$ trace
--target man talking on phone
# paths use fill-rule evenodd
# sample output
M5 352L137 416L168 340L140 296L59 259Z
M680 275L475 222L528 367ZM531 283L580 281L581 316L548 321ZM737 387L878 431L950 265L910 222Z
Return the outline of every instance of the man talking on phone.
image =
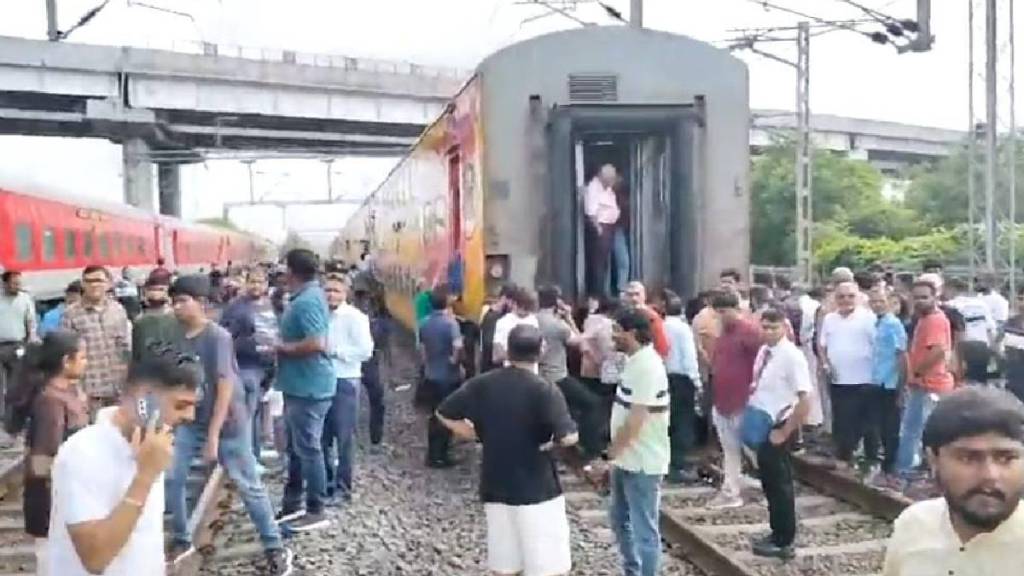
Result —
M131 366L120 404L99 410L95 423L74 434L61 447L52 463L52 503L48 556L51 575L82 576L98 574L109 576L164 575L163 547L164 475L173 457L173 428L194 419L197 383L194 368L163 355L155 355ZM141 399L149 412L144 420L138 412Z

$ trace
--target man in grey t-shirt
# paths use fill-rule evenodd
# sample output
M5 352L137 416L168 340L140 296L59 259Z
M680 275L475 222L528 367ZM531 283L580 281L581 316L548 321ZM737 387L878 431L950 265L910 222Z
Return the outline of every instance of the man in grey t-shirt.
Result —
M573 319L569 307L562 302L559 288L555 286L544 286L538 292L539 311L536 316L544 342L544 347L539 360L539 375L560 389L580 429L581 446L587 458L597 458L603 450L603 430L607 419L602 417L600 398L580 382L569 375L567 364L567 348L581 345L582 336Z

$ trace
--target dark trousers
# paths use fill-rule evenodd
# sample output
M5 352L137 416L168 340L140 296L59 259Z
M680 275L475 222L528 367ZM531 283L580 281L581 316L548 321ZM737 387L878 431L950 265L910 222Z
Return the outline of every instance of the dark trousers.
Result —
M597 398L598 404L598 410L600 421L600 437L603 447L610 441L610 419L616 391L616 386L602 383L598 378L580 378L579 380L587 389L592 394Z
M837 458L842 461L851 462L855 451L870 423L871 402L873 385L869 384L832 384L830 389L833 413L833 433Z
M865 457L869 462L877 463L879 449L884 450L884 458L882 462L882 470L886 473L890 474L894 473L897 456L901 418L900 409L898 405L899 391L874 386L868 392L869 397L867 411L870 424L864 436Z
M774 544L781 547L790 546L795 538L797 525L791 460L788 441L779 447L774 445L769 441L765 441L757 451L757 461L762 487L768 503L770 525Z
M6 402L7 391L14 388L14 380L18 371L21 361L18 356L17 351L22 348L24 344L20 342L2 342L0 345L0 414L4 413Z
M566 399L567 406L578 424L581 446L587 456L594 457L599 456L605 446L602 440L602 419L600 398L596 395L585 385L569 375L555 383Z
M371 444L376 445L381 443L383 434L385 412L384 391L383 383L381 381L378 360L374 359L364 364L362 382L367 394L369 409L369 435Z
M695 441L695 387L690 377L682 374L668 374L670 401L670 416L669 433L671 448L671 468L677 470L687 469L686 456L692 451Z
M324 460L326 485L326 493L329 498L338 493L343 499L350 499L353 487L352 477L356 426L358 417L359 393L360 384L359 379L342 379L337 379L337 389L325 418L321 442ZM332 452L332 447L337 444L337 458Z
M585 240L586 252L586 265L585 276L588 282L589 294L601 296L607 295L607 277L606 277L614 231L614 226L610 225L596 226L588 220L586 226L586 236Z
M447 384L424 379L423 383L426 403L430 411L430 416L428 421L427 458L428 462L438 462L446 460L450 457L451 432L437 419L436 414L437 409L447 396L451 394L459 386L455 384Z

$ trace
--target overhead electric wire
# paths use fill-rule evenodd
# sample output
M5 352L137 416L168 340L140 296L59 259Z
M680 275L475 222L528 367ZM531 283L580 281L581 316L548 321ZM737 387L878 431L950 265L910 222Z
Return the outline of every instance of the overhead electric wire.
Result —
M72 26L67 30L58 32L58 39L66 39L70 34L90 21L109 4L110 0L104 0L103 2L88 11Z
M846 24L842 21L832 21L765 0L746 0L749 2L760 6L766 10L775 10L804 18L820 24L830 24L842 29L862 35L874 42L880 44L890 44L899 47L893 38L902 38L904 31L916 32L917 27L915 22L911 20L882 23L885 28L885 32L867 32L858 29L854 26Z

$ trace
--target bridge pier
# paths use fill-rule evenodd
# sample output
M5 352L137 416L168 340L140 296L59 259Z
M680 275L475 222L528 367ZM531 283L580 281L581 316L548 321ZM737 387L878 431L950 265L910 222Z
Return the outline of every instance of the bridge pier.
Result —
M160 164L158 167L158 182L159 210L160 214L180 218L181 216L181 198L180 165L176 164Z
M124 200L126 204L152 212L155 212L154 197L154 167L148 156L149 147L144 140L137 138L131 138L123 142L122 146L123 180Z

